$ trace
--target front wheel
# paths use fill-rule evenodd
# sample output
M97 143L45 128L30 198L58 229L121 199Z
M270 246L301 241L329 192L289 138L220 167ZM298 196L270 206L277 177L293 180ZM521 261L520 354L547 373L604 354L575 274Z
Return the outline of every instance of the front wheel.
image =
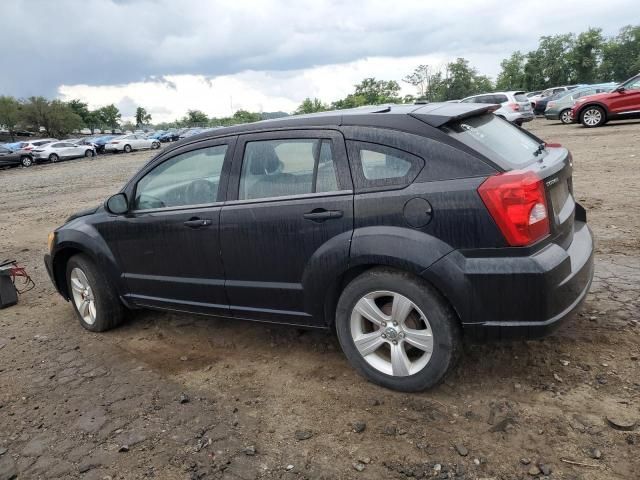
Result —
M121 323L124 313L124 309L118 297L117 291L109 280L86 255L80 254L71 257L67 264L66 276L69 295L74 308L82 326L90 331L101 332L111 329Z
M52 153L51 155L50 153L49 159L51 163L55 163L59 161L59 158L57 154Z
M160 143L158 142L153 142L151 146L152 149L156 149L160 148Z
M124 146L124 152L126 153L130 153L132 150L131 146L127 144L127 145Z
M28 167L32 166L33 162L32 158L29 156L23 156L21 159L21 165L24 167Z
M572 114L570 109L566 109L559 113L559 115L560 121L564 124L568 124L572 123Z
M606 121L606 116L605 112L601 107L597 106L589 106L582 111L580 115L580 121L582 125L588 128L592 128L602 126Z
M461 347L460 325L457 318L450 307L437 291L423 280L406 273L388 269L375 269L366 272L351 282L344 290L339 300L336 312L336 329L339 341L346 356L354 368L370 381L391 389L409 392L425 390L438 384L456 361Z
M93 150L87 149L85 152L85 156L86 158L90 158L94 156Z

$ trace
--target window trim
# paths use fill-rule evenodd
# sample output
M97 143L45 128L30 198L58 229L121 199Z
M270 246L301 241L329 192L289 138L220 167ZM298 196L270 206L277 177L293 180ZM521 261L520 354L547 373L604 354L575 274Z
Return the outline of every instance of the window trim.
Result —
M307 130L293 129L291 130L278 130L263 132L242 134L238 137L230 173L227 192L226 204L265 203L272 203L276 201L331 196L349 194L353 194L353 185L345 145L344 137L340 131L331 129L311 129ZM298 140L330 140L338 189L330 192L318 192L251 199L239 199L240 180L246 144L250 142L278 140ZM315 170L320 153L321 141L316 153L314 152Z
M218 206L224 203L229 177L229 173L236 143L237 136L231 136L205 140L187 145L168 152L162 152L143 167L127 184L121 191L127 195L130 211L128 215L145 215L150 213L169 212L198 209ZM150 209L134 209L135 196L137 191L138 183L149 173L160 165L180 155L197 150L219 146L226 145L227 149L222 167L216 200L210 203L165 207Z
M378 143L356 140L347 140L347 149L352 170L356 193L378 191L403 189L412 184L426 165L425 159L415 154L402 149ZM370 180L365 177L360 154L361 150L369 150L381 153L388 153L399 157L408 161L412 164L408 172L402 177L389 178Z

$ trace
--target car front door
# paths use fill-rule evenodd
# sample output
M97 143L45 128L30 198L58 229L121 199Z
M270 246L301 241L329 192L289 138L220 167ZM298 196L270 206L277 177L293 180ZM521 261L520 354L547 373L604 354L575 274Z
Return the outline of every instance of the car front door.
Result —
M640 115L640 75L624 84L624 91L620 92L613 92L613 98L611 101L611 111L615 114L620 114L622 119L626 115L630 117Z
M226 180L235 138L202 141L168 153L147 166L130 183L125 190L130 201L130 213L114 217L103 228L103 236L115 246L121 271L127 287L126 299L136 305L155 307L225 316L229 314L224 288L224 272L220 254L219 233L219 218L226 185Z
M338 131L295 131L252 134L239 137L229 183L229 195L221 214L221 244L226 276L226 290L233 316L246 319L315 326L322 324L322 312L326 292L316 288L318 275L327 274L334 267L347 265L353 224L353 189L343 137Z
M19 156L10 150L4 147L0 147L0 166L13 165L19 163Z

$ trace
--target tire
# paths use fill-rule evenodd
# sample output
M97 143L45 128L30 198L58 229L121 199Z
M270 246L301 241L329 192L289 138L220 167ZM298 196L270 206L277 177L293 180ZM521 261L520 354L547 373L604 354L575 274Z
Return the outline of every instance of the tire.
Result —
M26 168L32 166L33 164L33 159L29 156L23 156L20 161L22 166Z
M341 347L352 366L369 381L390 389L407 392L421 391L437 385L457 361L461 348L461 336L459 320L444 298L427 282L407 273L385 268L375 268L364 273L349 283L340 296L336 311L336 331ZM382 321L377 326L360 312L367 311L369 315ZM396 313L397 327L394 322L392 312L395 304L404 315ZM423 342L422 348L415 348L411 342ZM377 310L382 316L370 315ZM368 334L370 341L361 342ZM355 343L360 337L359 348ZM363 356L360 350L368 350Z
M66 267L66 277L68 290L71 302L82 326L88 330L95 332L101 332L114 328L122 322L124 315L124 308L119 299L116 289L103 272L98 269L90 258L83 254L78 254L70 258ZM82 306L85 302L82 298L89 298L86 309ZM80 286L88 287L81 292Z
M131 146L127 144L128 145L125 145L123 150L125 154L126 153L130 153L132 150Z
M158 142L153 142L151 146L152 149L156 149L160 148L160 143Z
M94 156L93 150L87 149L84 156L87 158L90 158Z
M564 109L559 113L559 117L560 121L564 124L571 124L573 120L572 119L571 109Z
M59 161L59 156L56 154L53 153L49 155L49 160L51 163L55 163Z
M603 108L596 105L591 105L593 106L588 106L581 111L580 116L580 122L584 127L589 128L593 128L602 126L606 121L606 113Z

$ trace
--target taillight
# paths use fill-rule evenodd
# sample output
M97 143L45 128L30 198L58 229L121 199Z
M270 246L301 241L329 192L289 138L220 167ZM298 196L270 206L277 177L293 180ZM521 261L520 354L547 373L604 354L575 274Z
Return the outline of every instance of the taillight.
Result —
M33 149L33 146L28 146L24 147L24 150L29 151Z
M512 171L495 175L488 178L478 187L478 193L510 246L523 246L531 244L549 234L549 225L548 212L543 181L538 176L531 172Z
M510 108L514 111L519 111L520 109L520 105L517 103L509 103L508 106Z

